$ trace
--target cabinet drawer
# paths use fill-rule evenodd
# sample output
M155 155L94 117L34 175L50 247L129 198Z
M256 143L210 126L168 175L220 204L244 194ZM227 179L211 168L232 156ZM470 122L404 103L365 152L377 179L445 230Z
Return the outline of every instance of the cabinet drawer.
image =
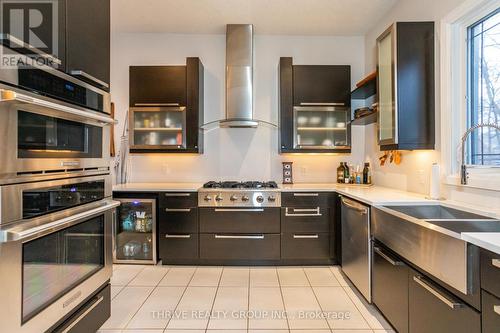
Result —
M483 290L482 293L482 333L498 333L500 326L500 299L494 296Z
M252 260L278 260L280 257L280 234L200 234L200 258L205 259Z
M110 285L107 285L93 297L82 306L58 328L53 331L57 333L85 333L97 331L111 315L111 296Z
M332 206L333 201L332 199L334 194L327 192L283 192L281 198L283 207L327 207Z
M491 252L486 250L481 250L480 259L481 257L481 288L486 290L497 297L500 297L500 255Z
M179 233L166 234L160 233L159 236L159 256L162 260L164 265L165 264L172 260L178 261L180 259L196 259L199 257L198 248L198 240L199 238L197 233L187 233L183 234Z
M374 248L372 280L372 299L375 304L396 330L400 333L404 333L408 332L408 275L409 269L400 259L391 252L377 244Z
M168 233L183 232L188 233L193 232L198 233L198 208L160 208L159 221L159 233Z
M330 238L328 233L282 233L282 239L281 250L283 259L329 259L329 244Z
M280 208L247 208L199 208L200 232L213 233L280 233Z
M287 207L281 209L282 232L329 232L330 218L329 208L320 207L308 208L297 208Z
M481 330L481 321L480 314L472 308L468 306L447 291L431 282L429 279L416 272L412 271L409 275L409 332L415 332L438 333L446 332L463 333L479 333Z
M198 200L196 192L163 192L159 194L159 204L160 208L189 208L198 206Z
M137 106L155 104L176 103L182 106L186 106L186 66L130 66L129 71L129 96L130 106Z

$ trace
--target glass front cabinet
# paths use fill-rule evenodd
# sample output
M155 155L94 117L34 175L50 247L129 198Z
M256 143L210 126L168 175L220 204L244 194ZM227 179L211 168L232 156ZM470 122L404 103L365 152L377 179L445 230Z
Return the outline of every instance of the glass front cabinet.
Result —
M114 263L133 263L156 264L157 259L156 250L156 199L125 199L119 198L114 200L121 201L121 205L117 209L117 215L116 224L114 227Z

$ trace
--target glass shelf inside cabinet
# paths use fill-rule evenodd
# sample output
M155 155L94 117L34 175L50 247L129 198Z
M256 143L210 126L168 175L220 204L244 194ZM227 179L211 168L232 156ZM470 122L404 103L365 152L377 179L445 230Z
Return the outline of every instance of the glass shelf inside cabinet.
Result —
M133 141L132 145L137 148L159 148L164 147L185 148L186 136L186 107L152 107L150 108L133 108L133 116L131 120L133 123Z
M153 260L154 224L155 209L153 203L148 201L134 200L120 200L121 204L118 209L118 224L116 227L116 259L121 260Z
M349 148L348 137L349 108L343 107L321 106L298 106L294 108L294 145L295 149L336 149Z

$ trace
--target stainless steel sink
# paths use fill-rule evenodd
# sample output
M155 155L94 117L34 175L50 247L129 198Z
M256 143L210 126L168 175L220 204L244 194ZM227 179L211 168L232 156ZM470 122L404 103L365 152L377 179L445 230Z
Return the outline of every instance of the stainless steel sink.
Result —
M412 217L417 219L428 220L452 220L459 219L463 220L484 219L492 219L492 218L456 209L455 209L440 205L415 205L409 206L384 206L390 209Z

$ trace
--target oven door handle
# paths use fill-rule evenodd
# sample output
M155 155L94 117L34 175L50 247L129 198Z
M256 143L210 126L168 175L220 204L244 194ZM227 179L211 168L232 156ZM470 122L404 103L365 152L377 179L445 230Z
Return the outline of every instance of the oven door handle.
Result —
M95 215L115 208L120 205L120 202L111 200L106 200L103 205L97 207L84 212L80 213L51 222L24 229L23 225L13 227L9 229L0 230L0 244L3 243L18 241L22 241L26 239L37 238L68 227L78 223L80 221Z
M7 103L9 102L30 104L36 106L50 109L69 114L75 116L81 117L83 119L90 119L95 121L102 126L110 124L114 124L118 122L112 118L108 116L99 115L92 112L86 111L60 104L55 103L41 99L37 98L24 94L12 90L0 89L0 103Z

